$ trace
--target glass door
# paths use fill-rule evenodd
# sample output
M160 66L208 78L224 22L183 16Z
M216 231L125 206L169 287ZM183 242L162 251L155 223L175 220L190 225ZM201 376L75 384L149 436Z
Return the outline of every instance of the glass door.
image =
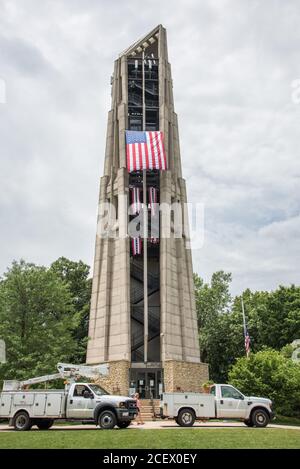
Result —
M141 399L143 399L147 398L146 393L147 393L146 376L147 376L146 372L137 372L136 383L136 387L137 391L135 391L139 393Z
M162 373L160 369L159 370L151 369L153 370L137 369L132 369L130 376L130 394L134 394L137 391L140 395L140 399L159 399L160 395L162 392Z

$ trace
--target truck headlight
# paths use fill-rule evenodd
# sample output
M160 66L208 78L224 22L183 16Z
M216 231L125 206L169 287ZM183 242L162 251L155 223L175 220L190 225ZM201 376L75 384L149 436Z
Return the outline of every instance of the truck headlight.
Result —
M121 408L126 408L126 403L124 402L120 402L118 406Z

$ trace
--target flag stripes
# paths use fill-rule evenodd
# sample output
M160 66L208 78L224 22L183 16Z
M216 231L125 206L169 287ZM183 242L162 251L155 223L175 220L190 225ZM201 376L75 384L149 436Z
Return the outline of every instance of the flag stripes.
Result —
M141 210L141 189L138 187L132 187L131 189L130 187L131 197L131 201L132 207L131 205L132 215L134 215L139 214Z
M137 238L132 238L131 243L132 241L132 252L134 256L141 254L142 250L142 239L139 237L135 237Z
M244 333L245 341L245 348L247 357L249 356L250 350L250 337L246 326Z
M160 131L126 131L126 147L127 167L129 172L142 170L145 169L167 170L167 166L166 155L164 145L163 133Z

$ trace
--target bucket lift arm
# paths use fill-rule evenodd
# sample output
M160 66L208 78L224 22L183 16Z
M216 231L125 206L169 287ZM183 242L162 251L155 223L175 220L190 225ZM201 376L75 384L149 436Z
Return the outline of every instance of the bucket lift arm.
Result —
M3 386L3 390L20 390L25 389L31 385L35 384L44 383L55 380L60 379L65 379L67 385L79 379L77 378L84 377L90 379L96 379L100 376L107 376L109 372L109 368L108 364L97 365L91 366L79 364L72 364L58 363L57 365L58 373L40 376L21 381L4 381Z

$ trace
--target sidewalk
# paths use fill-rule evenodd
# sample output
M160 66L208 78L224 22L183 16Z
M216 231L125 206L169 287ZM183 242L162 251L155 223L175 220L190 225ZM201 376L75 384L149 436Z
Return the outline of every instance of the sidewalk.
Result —
M239 428L250 429L241 422L231 422L227 421L219 422L209 422L201 423L197 422L191 427L181 427L177 425L174 421L170 420L160 420L158 421L153 421L147 422L143 425L139 425L132 423L128 428L129 430L134 429L143 430L152 429L185 429L187 428L196 430L203 429L228 428ZM56 424L50 429L51 431L56 430L60 431L65 430L79 431L80 430L95 430L95 425L68 425ZM294 426L278 425L270 424L265 428L273 428L300 430L300 426ZM13 427L9 427L8 425L0 425L0 432L14 431ZM33 427L32 431L39 431L37 427ZM253 428L249 428L252 430L257 430L259 429Z

